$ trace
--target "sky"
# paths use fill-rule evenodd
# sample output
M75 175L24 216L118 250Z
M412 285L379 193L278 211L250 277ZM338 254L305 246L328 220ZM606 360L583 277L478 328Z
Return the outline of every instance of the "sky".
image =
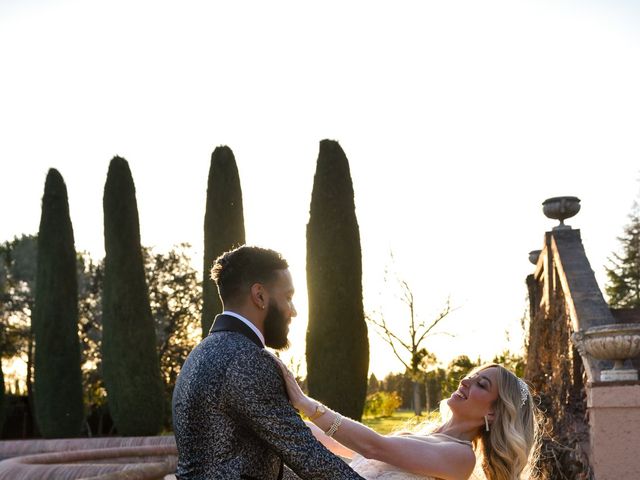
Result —
M543 217L541 203L552 196L571 195L581 198L582 211L566 223L581 230L586 252L602 289L606 281L605 268L638 193L640 158L640 9L631 1L483 1L221 2L0 0L0 242L37 230L47 169L56 167L66 180L77 249L103 257L102 195L109 161L116 154L128 159L136 185L142 243L162 251L184 241L193 244L194 265L201 270L205 196L211 151L220 144L234 150L242 184L247 242L280 250L291 263L299 315L291 325L292 348L286 355L295 363L303 360L306 324L305 233L320 139L338 140L349 159L362 244L364 305L366 313L381 312L397 331L407 330L407 314L393 279L384 280L388 268L412 286L418 318L428 323L441 310L449 296L455 309L441 324L439 332L424 344L444 364L460 354L488 359L506 347L518 352L524 339L520 324L528 301L524 278L533 271L527 252L542 248L544 234L558 222ZM378 377L404 368L371 328L371 369Z

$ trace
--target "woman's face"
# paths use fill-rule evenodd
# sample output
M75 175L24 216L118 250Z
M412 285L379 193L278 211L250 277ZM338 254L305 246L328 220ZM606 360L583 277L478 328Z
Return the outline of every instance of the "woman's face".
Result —
M478 425L484 424L484 416L493 414L493 406L498 397L497 377L498 373L497 367L489 367L464 378L460 383L458 388L447 401L447 403L453 415L462 418L474 420L478 419Z

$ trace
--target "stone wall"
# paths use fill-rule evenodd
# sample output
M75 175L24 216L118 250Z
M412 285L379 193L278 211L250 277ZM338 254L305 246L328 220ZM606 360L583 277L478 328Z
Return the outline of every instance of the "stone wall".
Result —
M597 480L611 480L636 479L640 477L640 460L637 454L640 436L640 384L636 382L600 382L587 389L588 395L589 420L591 427L591 460Z
M572 479L581 480L593 478L590 462L590 444L585 383L593 372L585 370L584 365L570 338L572 332L592 326L613 322L611 314L602 296L584 251L579 230L568 229L545 233L544 247L538 260L534 274L527 276L530 305L530 324L525 377L540 395L540 406L547 420L540 467L542 479Z
M540 470L542 479L609 480L635 480L640 477L640 457L635 452L640 440L640 381L608 382L601 381L601 371L612 368L612 362L592 358L581 340L589 328L612 324L639 323L640 310L611 310L603 297L585 253L579 231L566 228L545 233L543 249L536 264L535 272L527 277L530 305L530 323L527 358L526 378L540 395L540 406L547 418L547 430L544 438ZM640 358L626 361L629 368L640 366ZM574 346L572 339L573 334L580 347L580 354Z

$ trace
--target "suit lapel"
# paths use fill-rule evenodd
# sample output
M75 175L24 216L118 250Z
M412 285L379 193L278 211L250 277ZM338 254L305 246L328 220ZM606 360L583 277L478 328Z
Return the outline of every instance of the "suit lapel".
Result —
M210 330L209 334L216 332L227 331L237 332L245 336L259 347L264 348L262 343L256 334L252 331L250 327L240 320L232 316L226 315L217 315Z

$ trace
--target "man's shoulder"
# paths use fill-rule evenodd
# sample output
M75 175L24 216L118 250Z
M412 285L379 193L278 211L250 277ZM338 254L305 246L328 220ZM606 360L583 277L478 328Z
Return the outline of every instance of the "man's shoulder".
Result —
M230 362L231 367L234 363L239 367L245 366L251 368L251 370L256 371L264 369L276 371L277 369L277 364L265 349L258 347L249 340L245 338L243 339L234 339L234 344L232 347L235 353L234 357L234 362Z
M260 348L241 334L234 332L224 332L217 332L206 337L190 352L183 366L183 370L193 372L198 372L204 370L222 372L226 370L233 364L237 362L245 363L247 362L262 363L251 359L260 358Z
M277 365L273 358L269 355L265 349L261 348L241 333L230 331L213 332L206 336L194 350L197 354L211 359L216 358L221 358L225 359L225 363L231 368L249 368L254 371L258 371L264 369L277 371Z
M279 374L279 368L276 362L266 350L258 348L243 348L236 351L228 357L226 374L227 382L232 388L242 385L253 384L257 388L261 388L267 390L283 388L282 378Z
M241 333L232 331L221 331L211 333L201 341L197 348L212 354L216 354L221 352L235 350L233 351L245 352L248 354L251 352L258 352L262 349L257 346L249 339Z

